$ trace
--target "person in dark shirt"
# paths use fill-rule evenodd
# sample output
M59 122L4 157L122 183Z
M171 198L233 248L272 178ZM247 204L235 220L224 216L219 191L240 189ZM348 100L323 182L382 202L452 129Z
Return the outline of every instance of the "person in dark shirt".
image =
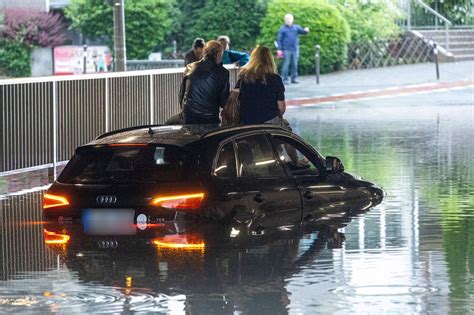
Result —
M271 124L282 125L282 116L286 108L284 92L286 91L281 78L277 73L276 65L270 49L264 46L257 46L251 54L249 63L241 69L236 87L240 89L240 122L243 124L258 124L267 123Z
M285 24L280 28L278 33L277 40L278 49L277 54L279 58L283 57L282 72L283 80L286 85L288 82L288 71L290 67L291 81L293 83L298 83L297 79L298 73L299 46L298 37L301 34L306 34L310 31L308 27L302 28L301 26L293 24L295 18L290 14L286 14L284 18Z
M192 47L192 49L187 52L185 56L185 66L186 66L191 63L198 61L202 58L202 54L205 43L204 39L200 38L196 38L193 42Z

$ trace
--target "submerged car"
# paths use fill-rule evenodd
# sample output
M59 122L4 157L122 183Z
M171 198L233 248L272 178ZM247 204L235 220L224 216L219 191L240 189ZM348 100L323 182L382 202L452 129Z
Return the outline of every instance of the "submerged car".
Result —
M43 196L43 212L45 219L65 221L81 220L85 228L107 234L107 226L115 227L119 224L140 226L174 220L177 215L189 218L205 218L227 223L257 224L262 230L276 222L285 222L289 226L330 216L332 212L363 210L381 202L385 192L375 184L345 172L342 162L336 157L324 157L297 135L279 127L270 125L236 126L223 127L215 125L184 125L180 126L144 126L124 129L103 134L87 145L79 147L58 178Z

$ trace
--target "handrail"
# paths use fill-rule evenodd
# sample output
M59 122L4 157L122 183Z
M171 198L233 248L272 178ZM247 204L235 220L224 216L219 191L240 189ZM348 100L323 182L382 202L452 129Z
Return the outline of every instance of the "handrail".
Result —
M421 0L417 0L415 1L425 9L436 17L445 22L445 38L446 50L449 50L449 26L452 25L451 21L450 21L445 17L429 6Z
M445 17L438 12L433 9L421 0L416 0L416 2L428 11L437 17L445 22L446 24L451 25L452 25L452 22L451 22Z

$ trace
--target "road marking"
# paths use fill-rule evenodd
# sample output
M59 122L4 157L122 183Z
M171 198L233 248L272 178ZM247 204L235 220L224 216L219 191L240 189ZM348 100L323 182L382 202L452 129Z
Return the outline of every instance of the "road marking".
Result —
M363 100L379 98L388 98L397 96L438 92L444 92L454 90L458 90L470 88L474 88L474 80L464 80L462 81L435 83L428 83L404 86L396 87L391 87L375 90L376 89L371 89L364 91L349 92L344 94L334 94L325 96L291 99L287 100L287 106L290 107L303 106L307 107L321 104L341 102L348 102L356 100Z

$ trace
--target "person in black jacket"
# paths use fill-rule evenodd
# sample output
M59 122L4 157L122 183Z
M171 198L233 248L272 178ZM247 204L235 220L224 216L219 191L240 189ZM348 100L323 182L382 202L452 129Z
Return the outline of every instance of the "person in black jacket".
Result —
M219 114L220 108L224 106L230 93L229 76L229 71L222 66L221 62L224 49L219 42L213 40L207 42L203 50L203 58L199 61L190 64L186 67L180 88L179 97L179 101L183 112L168 119L167 124L207 124L220 123Z
M185 56L185 66L186 66L191 63L198 61L202 58L202 54L205 43L204 39L200 38L196 38L193 42L192 47L192 49L187 52Z

